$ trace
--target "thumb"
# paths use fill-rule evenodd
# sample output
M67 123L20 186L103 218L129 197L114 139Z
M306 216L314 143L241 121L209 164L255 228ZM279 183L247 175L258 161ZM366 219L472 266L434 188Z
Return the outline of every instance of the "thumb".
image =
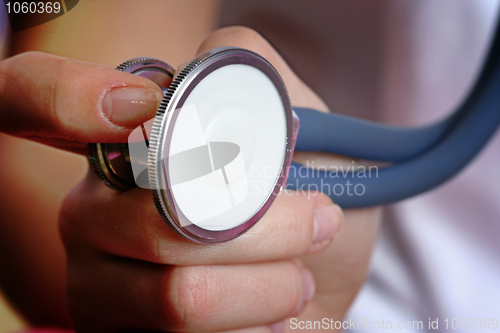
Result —
M86 142L126 142L130 131L154 116L163 96L161 89L154 83L148 79L100 66L80 62L37 52L28 52L0 62L0 131L15 136L30 139L57 147L73 150L84 147Z

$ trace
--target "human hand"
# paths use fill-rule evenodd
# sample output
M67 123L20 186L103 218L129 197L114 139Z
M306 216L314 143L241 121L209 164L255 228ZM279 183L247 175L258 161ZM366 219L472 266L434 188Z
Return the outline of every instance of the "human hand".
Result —
M350 223L337 236L338 246L327 246L340 228L343 218L341 211L324 195L283 191L268 212L256 226L240 237L228 243L209 245L194 244L182 238L168 228L157 213L148 192L138 189L118 194L104 186L91 174L66 199L61 216L61 228L69 259L69 305L77 330L84 332L104 332L128 329L172 331L220 331L229 330L278 331L286 329L283 319L299 315L300 320L322 316L342 319L365 277L378 223L377 211L372 209L349 212L346 216ZM212 34L201 46L198 53L222 46L235 46L250 49L262 55L274 65L282 76L289 90L293 105L323 109L327 108L316 95L300 81L276 52L257 34L249 29L236 27L223 29ZM316 159L318 163L331 164L339 160L325 155L297 154L299 159Z
M376 214L371 210L348 213L346 217L353 220L337 235L335 245L320 253L339 228L342 219L338 211L324 194L308 197L305 193L281 194L264 218L246 234L229 243L203 246L187 242L168 229L157 213L147 192L140 189L118 194L100 184L92 173L68 196L61 214L61 230L68 252L70 309L78 331L104 332L125 329L182 330L222 330L252 327L269 332L270 324L299 313L313 292L309 273L296 258L305 253L315 253L300 258L312 270L318 291L300 318L312 318L320 313L341 319L364 278L376 228ZM159 89L147 80L104 68L40 54L30 54L11 59L8 66L0 64L0 73L7 73L8 82L16 83L3 90L8 99L2 99L0 110L17 110L17 118L2 112L0 130L74 151L84 152L84 142L125 142L130 130L154 115ZM221 29L210 36L200 48L200 53L218 46L239 46L256 51L272 62L282 76L289 90L293 105L325 109L324 105L293 73L279 56L261 37L246 28ZM152 98L144 98L143 108L118 117L105 117L105 91L125 85L152 89ZM314 227L315 211L331 215L324 230ZM123 91L115 110L123 110L124 96L134 96ZM314 234L323 236L318 244L313 245ZM302 158L315 158L319 156L302 154ZM320 156L327 163L332 163L330 157ZM273 325L276 331L281 325ZM82 95L74 94L77 89Z

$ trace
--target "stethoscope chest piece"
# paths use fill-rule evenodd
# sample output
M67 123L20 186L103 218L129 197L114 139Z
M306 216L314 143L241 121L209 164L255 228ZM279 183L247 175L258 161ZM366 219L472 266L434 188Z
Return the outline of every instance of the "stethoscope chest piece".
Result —
M278 73L267 60L250 51L237 48L220 48L208 52L198 57L177 73L168 89L164 89L164 98L155 118L132 132L126 145L117 146L127 153L115 154L130 162L129 172L123 180L128 183L151 189L154 200L161 216L176 232L193 241L204 243L215 243L230 240L242 234L261 219L285 184L288 168L291 162L295 137L298 127L298 119L294 116L285 86Z

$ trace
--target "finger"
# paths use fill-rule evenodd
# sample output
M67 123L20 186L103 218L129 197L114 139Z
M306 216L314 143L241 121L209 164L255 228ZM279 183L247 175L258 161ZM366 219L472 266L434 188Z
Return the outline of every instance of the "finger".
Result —
M90 245L99 251L158 263L181 265L245 263L252 262L280 260L318 251L325 248L341 227L343 215L339 207L333 204L327 196L318 192L282 191L269 210L259 222L246 233L230 242L218 244L202 245L188 241L171 230L159 215L148 192L141 189L136 189L119 194L103 186L90 175L86 180L67 197L62 209L61 228L63 236L68 246L80 246L78 242L86 242L85 246Z
M28 52L0 62L0 131L16 136L35 140L57 146L64 146L70 142L126 142L131 130L154 116L163 95L159 87L150 80L111 69L37 52Z
M197 53L200 54L215 48L220 47L231 46L243 48L253 51L259 54L269 61L275 68L282 78L288 90L291 100L293 106L314 108L323 111L328 111L328 107L293 71L273 47L258 33L250 28L239 26L233 26L219 29L210 34L201 45Z
M264 264L238 265L186 266L182 267L164 266L129 260L109 258L70 264L69 303L77 332L105 332L129 329L141 329L190 332L195 331L222 331L250 327L269 325L301 312L314 293L314 282L311 273L290 260ZM78 267L76 271L72 271L71 267Z

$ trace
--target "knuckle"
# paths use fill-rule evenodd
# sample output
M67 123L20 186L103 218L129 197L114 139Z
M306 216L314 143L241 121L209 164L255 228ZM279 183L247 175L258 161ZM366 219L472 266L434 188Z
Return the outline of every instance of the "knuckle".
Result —
M309 200L297 195L280 197L279 206L279 214L273 224L273 230L269 230L270 237L280 240L283 255L289 257L302 254L307 251L311 244L313 235L313 218L312 209Z
M151 252L159 263L171 265L178 265L186 262L186 251L185 247L181 244L174 242L170 239L166 239L162 237L156 237L157 241L154 245L151 245ZM165 224L162 219L160 223Z
M248 49L258 53L265 57L271 54L271 46L261 34L250 28L242 26L232 26L218 29L211 33L201 45L200 49L205 51L213 48L225 46L234 46Z
M178 266L173 268L170 273L170 277L163 288L163 295L166 295L162 313L167 315L167 322L173 323L176 328L185 330L200 327L209 319L211 304L209 292L211 290L211 269L206 266L202 266L182 267Z
M307 227L308 224L305 218L295 216L291 212L286 214L276 222L277 229L267 231L268 235L267 237L262 237L263 246L267 252L272 251L277 251L274 249L281 249L280 253L276 254L278 258L287 257L292 257L304 253L310 245L312 232ZM269 244L269 239L274 239L275 241Z
M301 264L298 264L298 258L282 263L280 276L280 280L287 281L275 289L274 298L281 301L276 301L275 308L277 312L287 316L290 315L297 314L297 310L303 308L304 302L304 289Z
M59 131L66 139L73 140L82 140L78 137L74 137L74 131L82 122L85 117L85 112L69 112L72 110L80 110L84 111L88 104L92 105L96 104L100 95L95 92L102 90L102 82L96 79L92 81L92 85L89 85L89 79L91 76L89 69L72 59L61 57L49 57L43 64L54 70L47 74L51 79L45 80L46 92L43 102L52 121L52 125L54 129Z
M166 224L155 205L153 205L149 196L140 196L134 208L134 221L148 221L148 223L137 223L138 231L136 234L137 238L141 243L141 255L143 259L160 264L175 265L185 262L186 256L186 251L183 241L180 245L178 241L171 239L171 230Z
M56 128L64 128L65 118L68 110L64 106L65 96L67 96L72 89L68 89L72 83L71 80L64 77L59 76L58 79L52 81L51 92L50 96L46 96L49 100L48 106L49 105L51 114ZM73 63L75 63L71 60L66 58L55 58L51 61L53 61L56 68L63 73L65 69Z
M228 35L236 40L246 41L256 43L265 43L265 39L255 30L251 28L243 26L231 26L233 27L228 27L220 29L214 33L221 32Z
M312 239L313 233L313 228L312 217L308 216L300 216L296 217L292 216L289 216L288 221L294 221L287 226L287 230L290 237L286 243L287 247L286 249L287 253L296 254L301 254L305 252L310 247Z
M288 313L292 313L303 304L303 295L304 291L303 288L303 284L300 269L295 264L294 267L290 272L289 280L294 282L290 283L291 289L289 293L290 297L288 304L289 304L289 308L287 309Z
M43 61L49 58L55 57L48 54L38 51L27 51L29 52L24 52L13 57L9 59L13 61L18 61L22 63L28 63L32 62Z

